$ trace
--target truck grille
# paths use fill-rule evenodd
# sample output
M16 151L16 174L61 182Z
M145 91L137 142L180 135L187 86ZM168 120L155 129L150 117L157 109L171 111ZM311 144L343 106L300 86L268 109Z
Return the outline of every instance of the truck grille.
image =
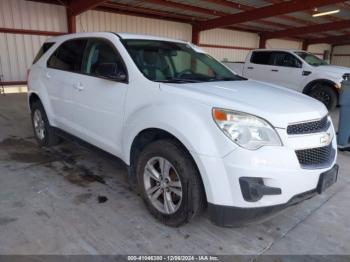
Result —
M326 116L320 120L316 121L307 122L298 124L293 124L288 126L287 129L287 133L288 135L292 135L307 134L320 132L325 130L329 128L330 124L330 121L328 121L328 117Z
M301 150L297 150L295 151L298 159L301 166L305 168L320 168L327 167L331 164L334 159L335 155L335 151L332 146L332 142L330 145L323 147L308 149Z

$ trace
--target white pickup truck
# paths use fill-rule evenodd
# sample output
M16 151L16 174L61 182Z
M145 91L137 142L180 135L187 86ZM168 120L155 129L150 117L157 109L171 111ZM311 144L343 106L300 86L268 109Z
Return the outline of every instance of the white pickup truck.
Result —
M289 88L301 92L317 99L324 103L329 110L333 109L337 106L339 92L344 75L350 74L350 68L342 67L331 65L314 55L310 53L300 50L268 49L258 49L250 52L246 58L245 62L241 63L225 62L226 65L238 74L247 78L270 83Z

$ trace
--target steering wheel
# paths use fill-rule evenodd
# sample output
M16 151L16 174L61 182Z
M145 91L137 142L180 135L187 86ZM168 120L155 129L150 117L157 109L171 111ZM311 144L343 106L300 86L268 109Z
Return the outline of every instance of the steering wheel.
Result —
M180 78L184 75L187 74L193 74L194 72L190 69L186 69L182 71L177 74L177 77Z

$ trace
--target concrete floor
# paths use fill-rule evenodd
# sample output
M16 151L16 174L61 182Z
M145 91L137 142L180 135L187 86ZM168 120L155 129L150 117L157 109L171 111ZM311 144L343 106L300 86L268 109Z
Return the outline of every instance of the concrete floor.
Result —
M169 228L159 223L150 216L139 197L129 190L126 180L126 169L123 163L111 159L72 143L66 142L54 148L40 149L34 141L24 94L9 94L0 98L0 254L231 254L350 254L350 160L350 153L340 153L338 160L341 169L338 182L325 193L288 209L269 220L263 223L240 228L220 228L211 224L205 214L187 225L179 228Z

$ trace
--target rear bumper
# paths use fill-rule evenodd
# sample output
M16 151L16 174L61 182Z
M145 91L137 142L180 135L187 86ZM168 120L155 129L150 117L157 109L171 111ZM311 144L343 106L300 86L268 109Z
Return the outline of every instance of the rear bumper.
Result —
M208 208L209 216L212 223L218 226L227 227L231 227L240 226L263 220L270 217L280 211L288 207L299 203L303 201L311 198L319 193L320 194L322 192L322 188L321 177L316 188L312 190L296 195L290 199L287 203L283 204L261 207L249 208L245 208L229 206L217 205L209 203ZM327 172L334 172L338 173L339 165L334 165L332 169Z

